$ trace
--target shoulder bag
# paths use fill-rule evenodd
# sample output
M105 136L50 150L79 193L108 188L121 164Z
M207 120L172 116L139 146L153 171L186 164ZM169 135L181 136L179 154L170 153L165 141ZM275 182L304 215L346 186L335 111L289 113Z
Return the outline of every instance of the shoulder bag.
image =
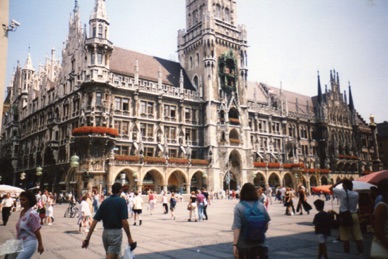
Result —
M338 215L338 224L341 226L347 227L348 226L352 226L353 224L353 220L351 212L350 213L349 199L347 190L345 189L346 194L347 198L347 206L348 206L346 211L340 212Z

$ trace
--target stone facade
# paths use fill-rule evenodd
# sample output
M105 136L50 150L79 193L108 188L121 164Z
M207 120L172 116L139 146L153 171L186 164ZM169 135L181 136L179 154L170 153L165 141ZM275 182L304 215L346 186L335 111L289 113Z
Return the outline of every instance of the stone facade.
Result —
M10 169L1 172L4 181L29 188L36 184L56 191L63 190L80 192L94 187L108 189L116 181L126 183L131 190L145 191L149 189L182 192L206 186L209 190L238 189L244 182L252 182L256 185L285 185L293 187L300 183L309 186L327 184L345 177L355 179L365 172L372 171L379 167L375 127L365 122L356 111L349 86L349 97L341 92L338 73L330 71L330 87L322 91L318 74L317 96L311 97L263 84L248 82L248 57L247 32L245 26L236 25L236 1L186 0L186 29L178 31L178 51L179 63L116 47L109 39L109 25L104 0L96 0L94 11L90 18L88 30L81 26L77 0L69 25L69 35L63 47L61 60L56 59L54 49L44 65L34 70L29 54L25 66L18 65L8 89L8 95L4 105L6 112L3 120L1 150L1 167ZM39 165L43 170L43 175L36 175L36 169ZM26 180L19 179L22 172L26 172Z

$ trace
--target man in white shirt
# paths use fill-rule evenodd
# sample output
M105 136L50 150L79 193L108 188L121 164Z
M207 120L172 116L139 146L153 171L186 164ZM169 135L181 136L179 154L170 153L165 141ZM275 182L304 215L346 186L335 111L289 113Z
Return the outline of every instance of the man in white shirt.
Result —
M286 194L286 188L284 186L280 189L281 197L281 201L284 202L285 192Z
M340 226L340 238L343 242L344 248L344 253L349 253L350 249L350 243L349 245L350 236L352 235L357 245L358 252L361 254L363 253L363 239L360 228L359 220L357 212L357 207L359 199L359 195L356 191L352 191L353 187L352 181L348 179L343 180L338 182L330 187L330 189L333 193L340 201L339 211L342 212L347 211L347 210L351 212L353 221L353 225L349 226ZM341 183L342 183L343 188L334 188Z

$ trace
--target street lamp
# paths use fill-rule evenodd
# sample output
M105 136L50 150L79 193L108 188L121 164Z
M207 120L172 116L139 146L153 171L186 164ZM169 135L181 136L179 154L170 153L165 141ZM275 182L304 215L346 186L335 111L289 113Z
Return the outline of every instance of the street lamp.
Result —
M22 172L20 176L21 184L23 188L23 183L26 178L26 173L24 172Z
M79 157L75 154L69 159L71 160L70 165L72 168L77 168L79 165Z
M39 189L40 183L39 177L42 175L42 167L38 166L36 169L36 175L38 178L37 183L36 184Z
M38 166L36 169L36 174L37 176L41 176L42 174L42 167Z

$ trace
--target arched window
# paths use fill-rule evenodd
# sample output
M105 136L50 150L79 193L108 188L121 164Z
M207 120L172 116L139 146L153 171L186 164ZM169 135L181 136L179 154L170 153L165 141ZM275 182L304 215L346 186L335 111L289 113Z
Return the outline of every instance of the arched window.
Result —
M221 7L218 3L215 8L216 9L215 12L215 16L216 18L220 18L221 14Z
M193 59L190 55L189 62L189 69L192 69L193 67Z
M227 8L225 8L225 12L224 21L228 23L230 22L230 16L229 9Z
M196 53L196 64L194 65L198 66L199 64L199 53Z
M198 91L198 77L196 76L194 76L193 81L194 86Z

